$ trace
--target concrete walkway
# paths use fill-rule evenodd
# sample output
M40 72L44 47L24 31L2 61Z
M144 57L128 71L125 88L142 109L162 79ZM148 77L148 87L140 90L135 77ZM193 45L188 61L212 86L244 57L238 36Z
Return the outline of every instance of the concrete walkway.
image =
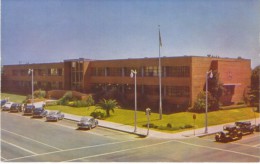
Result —
M195 129L195 136L194 134L194 130L189 130L177 133L171 134L173 133L166 133L153 130L151 130L150 128L148 137L164 138L171 139L185 138L189 137L202 136L216 133L223 130L223 125L230 124L234 124L234 122L230 123L229 123L213 126L209 126L208 129L208 133L205 133L205 128L203 128ZM98 120L99 124L99 126L111 129L139 135L140 136L146 136L148 131L147 128L143 128L137 127L137 131L134 133L134 127L132 126L120 124L102 120ZM70 114L65 114L65 119L76 121L79 121L82 116L78 116ZM250 120L252 124L255 124L255 119L248 120L249 122ZM256 121L257 124L260 123L260 118L257 118Z
M208 133L205 133L205 128L203 128L195 129L195 136L194 133L194 129L188 130L182 132L174 133L168 133L151 130L150 128L148 137L164 138L173 139L184 138L202 136L212 134L223 130L223 126L229 124L234 124L234 122L230 122L232 123L220 124L222 125L209 126L208 129ZM147 136L147 132L148 132L147 128L143 128L137 127L137 129L135 133L134 132L134 128L133 126L116 123L111 122L102 120L98 120L99 124L99 126L107 128L124 132L134 134L145 137ZM80 120L82 116L79 116L65 113L65 117L63 118L74 121L78 121ZM251 121L252 124L256 124L260 123L260 119L259 117L255 119L245 120L246 121ZM48 101L44 102L40 102L34 103L35 106L40 107ZM47 109L46 109L47 111L49 110Z

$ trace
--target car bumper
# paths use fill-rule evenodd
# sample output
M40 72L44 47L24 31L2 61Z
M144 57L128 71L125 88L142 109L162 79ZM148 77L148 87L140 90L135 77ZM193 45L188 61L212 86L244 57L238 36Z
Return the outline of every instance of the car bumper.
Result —
M49 121L57 121L58 119L59 118L51 117L46 117L46 120Z
M42 115L32 114L32 117L41 117L41 118L45 116Z
M88 129L92 126L88 125L78 125L78 128L81 129Z
M9 111L15 113L16 111L16 113L20 111L17 110L11 110Z
M32 115L32 113L23 113L23 115Z

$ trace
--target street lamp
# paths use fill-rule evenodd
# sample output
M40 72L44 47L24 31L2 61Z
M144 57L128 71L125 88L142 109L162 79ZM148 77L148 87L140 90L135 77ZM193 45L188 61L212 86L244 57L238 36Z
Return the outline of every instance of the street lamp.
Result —
M211 70L207 72L206 73L206 102L205 117L205 133L208 133L208 126L207 128L208 124L208 115L207 117L208 109L208 78L212 78L213 76L212 70Z
M32 106L34 102L34 97L33 93L34 89L34 85L33 82L34 84L33 79L33 72L34 70L33 69L29 69L28 71L29 72L27 73L32 75L32 83L31 81L32 85Z
M151 110L152 109L148 108L146 110L147 121L148 119L147 126L147 137L149 135L149 131L150 119L150 114Z
M137 71L135 70L131 70L131 72L130 77L133 78L134 76L135 84L135 110L134 117L135 125L134 132L136 132L137 124L137 117L136 113L137 109L137 92L136 81L136 77Z

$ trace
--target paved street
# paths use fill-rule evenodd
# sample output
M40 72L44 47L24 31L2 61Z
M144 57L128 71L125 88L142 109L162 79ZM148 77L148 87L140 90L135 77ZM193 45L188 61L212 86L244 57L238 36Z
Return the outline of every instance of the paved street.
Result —
M75 121L65 120L57 122L46 122L45 119L33 119L27 116L23 116L15 113L1 112L1 161L22 162L80 162L78 161L87 162L260 162L260 135L258 131L251 135L243 136L242 140L235 141L227 143L219 143L214 141L214 135L209 135L201 137L188 137L180 139L161 138L157 137L140 138L136 135L105 128L99 127L89 130L77 130Z

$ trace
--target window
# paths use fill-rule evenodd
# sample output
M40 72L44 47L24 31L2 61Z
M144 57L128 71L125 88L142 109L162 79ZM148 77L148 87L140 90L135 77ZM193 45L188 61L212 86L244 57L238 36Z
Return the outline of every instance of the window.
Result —
M18 70L12 70L12 74L13 76L17 76L18 74Z
M190 75L190 67L188 66L167 66L165 67L166 71L166 77L189 77Z
M122 76L122 68L113 67L111 68L107 68L107 75L110 76Z
M51 68L51 76L57 76L58 75L58 71L57 68Z
M27 70L24 69L20 70L20 75L24 76L28 75L28 70Z
M58 70L58 76L62 76L63 75L63 71L60 67Z
M144 67L144 76L148 77L157 76L158 76L158 67L156 66L147 66L149 67Z
M157 85L145 85L144 88L144 93L148 95L159 95L159 86Z
M96 68L92 68L91 71L91 75L94 76L105 76L105 68L101 68L97 67Z
M189 87L187 86L167 86L167 91L166 89L167 95L167 96L174 97L189 97L190 95Z

